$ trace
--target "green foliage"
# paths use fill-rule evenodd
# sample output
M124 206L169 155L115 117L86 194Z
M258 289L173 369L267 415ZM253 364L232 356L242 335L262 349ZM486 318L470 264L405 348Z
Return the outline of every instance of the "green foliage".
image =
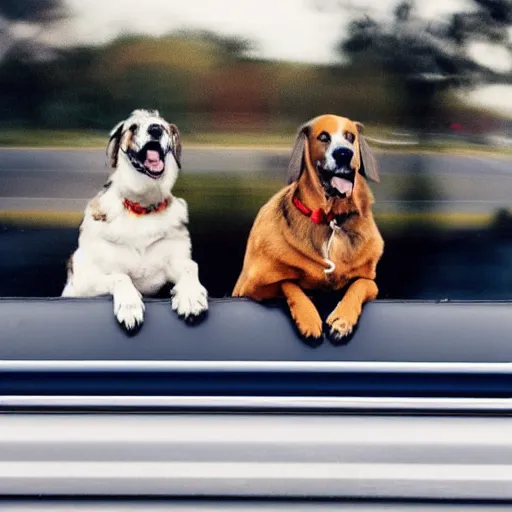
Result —
M40 61L14 51L0 63L0 120L4 123L68 129L78 128L107 129L134 108L157 108L186 133L199 125L206 131L216 131L215 118L221 114L228 117L235 113L249 116L248 130L257 129L250 117L264 119L267 127L285 128L291 131L306 118L314 116L321 111L341 112L367 122L392 118L394 105L389 100L382 76L356 66L345 68L291 64L249 60L242 56L250 48L245 39L236 44L234 40L202 34L187 33L155 38L132 36L120 38L102 47L71 49L57 53L53 59Z
M248 40L221 36L207 32L182 32L161 37L123 36L103 46L71 48L52 52L51 58L37 58L26 49L15 48L0 61L0 123L6 128L29 126L33 128L107 130L135 108L158 108L163 115L177 124L185 135L199 138L198 131L212 134L216 132L251 133L259 132L292 133L304 120L324 112L343 114L371 125L401 125L406 117L414 119L427 113L444 123L455 106L461 111L461 106L448 94L434 105L430 100L429 91L417 87L406 96L402 79L418 66L408 67L408 57L393 56L389 66L382 60L384 48L396 53L400 49L401 39L391 37L388 30L371 20L360 20L353 23L343 47L354 57L349 64L326 66L252 60L247 56L253 47ZM397 11L396 23L407 23L411 13L402 5L402 10ZM489 16L505 20L503 12L490 11ZM376 41L382 42L382 49L375 47ZM456 37L462 37L464 30L460 29Z
M46 23L61 18L64 14L64 8L61 0L2 0L0 3L0 17L13 22Z
M473 0L476 10L466 10L454 13L448 20L430 21L423 19L416 14L414 0L403 0L394 8L394 17L390 22L377 20L367 15L352 21L349 26L348 35L340 43L339 48L341 52L355 58L369 58L388 72L406 81L434 82L450 85L482 80L488 71L485 67L477 63L468 51L469 43L476 41L484 41L508 45L509 41L508 29L512 23L512 0Z
M448 20L427 21L416 14L414 0L403 0L396 5L391 21L376 19L370 15L359 16L350 23L347 36L340 41L339 50L344 56L349 55L353 61L364 60L392 77L403 100L404 111L421 126L425 126L429 119L433 118L440 99L439 94L462 85L473 85L487 81L507 81L510 74L500 75L475 61L469 50L470 44L475 41L498 43L510 50L509 31L512 21L512 0L473 0L474 8L454 13Z

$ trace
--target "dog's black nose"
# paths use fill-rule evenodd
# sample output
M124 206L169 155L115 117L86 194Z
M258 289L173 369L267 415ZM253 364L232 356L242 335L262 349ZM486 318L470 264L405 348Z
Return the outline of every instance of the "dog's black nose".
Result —
M349 166L351 160L353 156L353 152L351 149L344 147L338 147L333 151L332 155L336 163L337 167L342 167Z
M148 128L148 133L154 138L160 138L163 132L163 129L161 125L157 124L151 124Z

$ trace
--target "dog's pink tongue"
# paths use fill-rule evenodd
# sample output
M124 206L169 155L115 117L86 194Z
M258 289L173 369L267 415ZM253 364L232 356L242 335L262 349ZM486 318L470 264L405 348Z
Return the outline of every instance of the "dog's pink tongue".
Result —
M333 177L331 180L331 186L332 186L338 190L341 194L349 195L352 191L353 185L351 181L338 177Z
M162 171L164 167L164 162L160 158L159 152L154 150L147 150L146 155L146 159L144 164L149 170L157 172Z

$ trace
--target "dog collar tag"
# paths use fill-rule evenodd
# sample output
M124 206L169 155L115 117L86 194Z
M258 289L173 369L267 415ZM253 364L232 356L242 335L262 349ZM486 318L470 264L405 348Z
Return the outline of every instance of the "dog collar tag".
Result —
M327 258L324 258L324 262L328 265L329 265L329 268L324 269L324 273L327 275L333 273L336 267L336 266L333 261Z
M330 221L329 225L332 231L327 244L325 256L324 261L329 267L323 270L326 275L333 273L336 268L335 263L329 258L332 244L334 239L335 234L340 230L340 228L334 219Z
M330 221L329 226L333 232L339 232L341 229L340 225L337 223L336 219L334 219Z

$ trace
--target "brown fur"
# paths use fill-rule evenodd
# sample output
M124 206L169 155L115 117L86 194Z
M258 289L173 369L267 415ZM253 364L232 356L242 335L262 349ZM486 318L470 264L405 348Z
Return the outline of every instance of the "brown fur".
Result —
M348 119L335 116L322 116L311 121L308 127L308 134L303 140L304 154L299 177L272 197L259 211L249 236L242 272L234 289L233 295L250 297L256 300L261 300L284 296L300 333L309 342L316 345L322 338L322 321L318 312L303 290L339 290L349 285L346 293L327 320L326 334L333 343L340 343L351 334L357 323L364 302L375 299L378 291L375 281L377 264L383 252L383 241L374 220L371 208L373 196L365 179L360 173L362 169L360 126ZM325 148L316 138L322 130L330 133L339 128L340 124L355 135L354 154L351 165L357 171L352 194L346 198L326 198L315 167L312 163L322 159ZM295 195L310 209L322 208L326 214L333 211L338 217L340 228L333 241L329 257L337 266L331 275L324 272L328 266L324 261L326 246L332 231L327 224L315 225L311 219L299 211L291 201ZM370 171L374 180L379 178L374 168Z
M173 141L173 150L175 159L179 168L181 169L181 161L182 147L180 133L178 127L172 123L168 125L169 131Z
M108 144L106 153L107 153L109 165L113 169L117 167L119 150L121 148L126 149L130 144L133 137L133 132L130 128L123 132L123 123L119 123L116 128L114 132L111 136Z
M107 217L106 214L101 212L97 212L92 214L94 220L97 221L105 222L107 221Z
M90 205L92 218L96 221L105 222L107 221L107 215L100 208L100 202L98 196L91 201ZM111 186L111 182L108 181L98 195L102 195Z

